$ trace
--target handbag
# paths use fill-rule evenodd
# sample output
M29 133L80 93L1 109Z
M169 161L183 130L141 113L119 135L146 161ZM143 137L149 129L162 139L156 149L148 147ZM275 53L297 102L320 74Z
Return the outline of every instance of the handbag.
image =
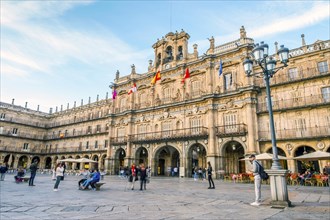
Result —
M139 180L137 175L136 177L135 175L135 181L138 181Z

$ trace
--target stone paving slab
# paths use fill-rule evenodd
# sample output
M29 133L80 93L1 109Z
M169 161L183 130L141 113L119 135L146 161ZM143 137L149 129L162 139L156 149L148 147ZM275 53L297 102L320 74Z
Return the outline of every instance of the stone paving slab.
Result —
M49 175L37 175L35 181L36 187L29 187L25 184L14 184L11 175L6 175L6 180L0 182L0 219L22 219L26 220L35 219L91 219L95 220L110 219L160 219L164 220L175 219L329 219L330 213L330 195L329 187L288 186L289 197L294 207L282 209L274 209L270 207L270 185L262 185L262 206L254 207L248 204L254 200L254 186L250 184L226 182L215 180L216 189L212 190L207 189L208 185L207 181L194 181L190 178L166 178L154 177L145 191L137 190L139 186L136 182L135 190L125 189L127 184L126 179L121 179L116 176L106 176L102 182L105 182L100 191L82 191L77 189L77 183L81 177L73 176L68 176L60 184L58 193L53 191L54 182Z

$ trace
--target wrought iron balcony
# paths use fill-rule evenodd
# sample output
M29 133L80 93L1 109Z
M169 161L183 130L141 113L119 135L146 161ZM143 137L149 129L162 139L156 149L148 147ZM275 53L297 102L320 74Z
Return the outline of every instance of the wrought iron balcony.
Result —
M116 137L110 138L111 145L123 145L127 144L128 140L128 137L126 136L118 136L120 137Z
M327 68L328 71L320 70L317 67L304 69L302 70L297 70L297 73L295 74L290 73L289 71L292 67L288 67L286 70L282 70L278 72L277 76L272 78L270 81L270 85L284 84L288 84L293 82L296 81L306 80L320 76L330 75L329 68L330 70L330 65L328 65ZM255 78L255 85L258 85L265 88L265 84L263 78ZM287 71L285 72L283 74L283 71Z
M274 100L272 102L273 111L287 109L301 107L306 107L318 105L322 105L327 104L328 106L330 102L330 98L325 98L330 96L330 94L326 94L322 95L314 95L303 97L297 97L289 99L281 100L278 101ZM258 113L263 112L268 112L267 102L262 102L264 103L258 103L257 110Z
M230 125L220 126L216 127L216 136L220 137L237 136L243 136L247 134L247 126L244 124L234 124Z
M325 137L325 138L330 136L330 130L329 126L323 126L319 127L309 127L298 129L288 129L276 130L276 136L277 140L288 140L293 139L291 140L300 139L310 139L321 138ZM266 131L259 131L259 141L269 141L271 140L270 136L270 132L268 130Z
M134 134L130 136L130 141L135 144L143 143L162 142L173 141L177 141L182 140L180 141L191 140L206 139L208 136L208 129L205 127L197 127L195 128L179 129L162 131L160 132L152 132L146 133Z

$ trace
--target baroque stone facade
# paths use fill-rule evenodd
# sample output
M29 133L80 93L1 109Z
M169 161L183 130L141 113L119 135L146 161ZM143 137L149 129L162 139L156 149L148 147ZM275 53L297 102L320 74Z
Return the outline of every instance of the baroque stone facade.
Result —
M191 176L194 167L206 167L207 161L211 162L215 170L222 170L226 173L244 173L250 166L244 159L251 154L271 152L271 143L265 85L262 78L246 77L242 63L253 47L255 41L247 36L245 29L241 26L239 39L215 47L214 37L209 38L210 47L201 57L198 52L198 45L193 45L193 53L188 53L188 41L190 36L183 31L168 34L153 45L155 60L149 62L148 72L140 74L136 72L134 64L129 75L123 76L117 71L115 82L111 85L112 91L116 93L115 99L106 99L49 114L17 106L13 104L1 103L0 110L1 115L0 128L0 162L10 162L10 167L27 166L35 159L39 159L41 169L50 169L58 159L84 157L99 161L99 168L104 169L113 174L118 172L121 167L142 162L151 167L153 175L168 175L174 167L179 168L180 176ZM316 42L307 46L302 34L302 47L290 50L289 66L277 72L271 80L271 87L275 126L279 155L291 158L316 150L330 151L330 76L329 72L330 54L330 40ZM294 160L280 161L285 168L295 172L303 168L301 162ZM315 170L320 170L325 165L323 161L313 163ZM151 85L152 79L159 70L162 78ZM69 169L82 169L81 164L68 163ZM183 79L188 68L190 77ZM255 65L254 72L262 71ZM267 161L264 165L269 168L271 162ZM136 90L131 88L136 84ZM220 75L220 61L222 66Z

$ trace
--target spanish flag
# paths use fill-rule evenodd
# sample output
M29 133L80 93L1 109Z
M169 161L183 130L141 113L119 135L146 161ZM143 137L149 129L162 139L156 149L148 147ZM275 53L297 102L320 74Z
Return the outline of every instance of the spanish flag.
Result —
M184 83L185 79L190 78L190 73L188 68L187 67L184 75L184 78L182 79L182 83Z
M157 81L161 79L160 69L159 71L158 69L158 71L155 75L152 81L151 80L151 84L155 84Z

